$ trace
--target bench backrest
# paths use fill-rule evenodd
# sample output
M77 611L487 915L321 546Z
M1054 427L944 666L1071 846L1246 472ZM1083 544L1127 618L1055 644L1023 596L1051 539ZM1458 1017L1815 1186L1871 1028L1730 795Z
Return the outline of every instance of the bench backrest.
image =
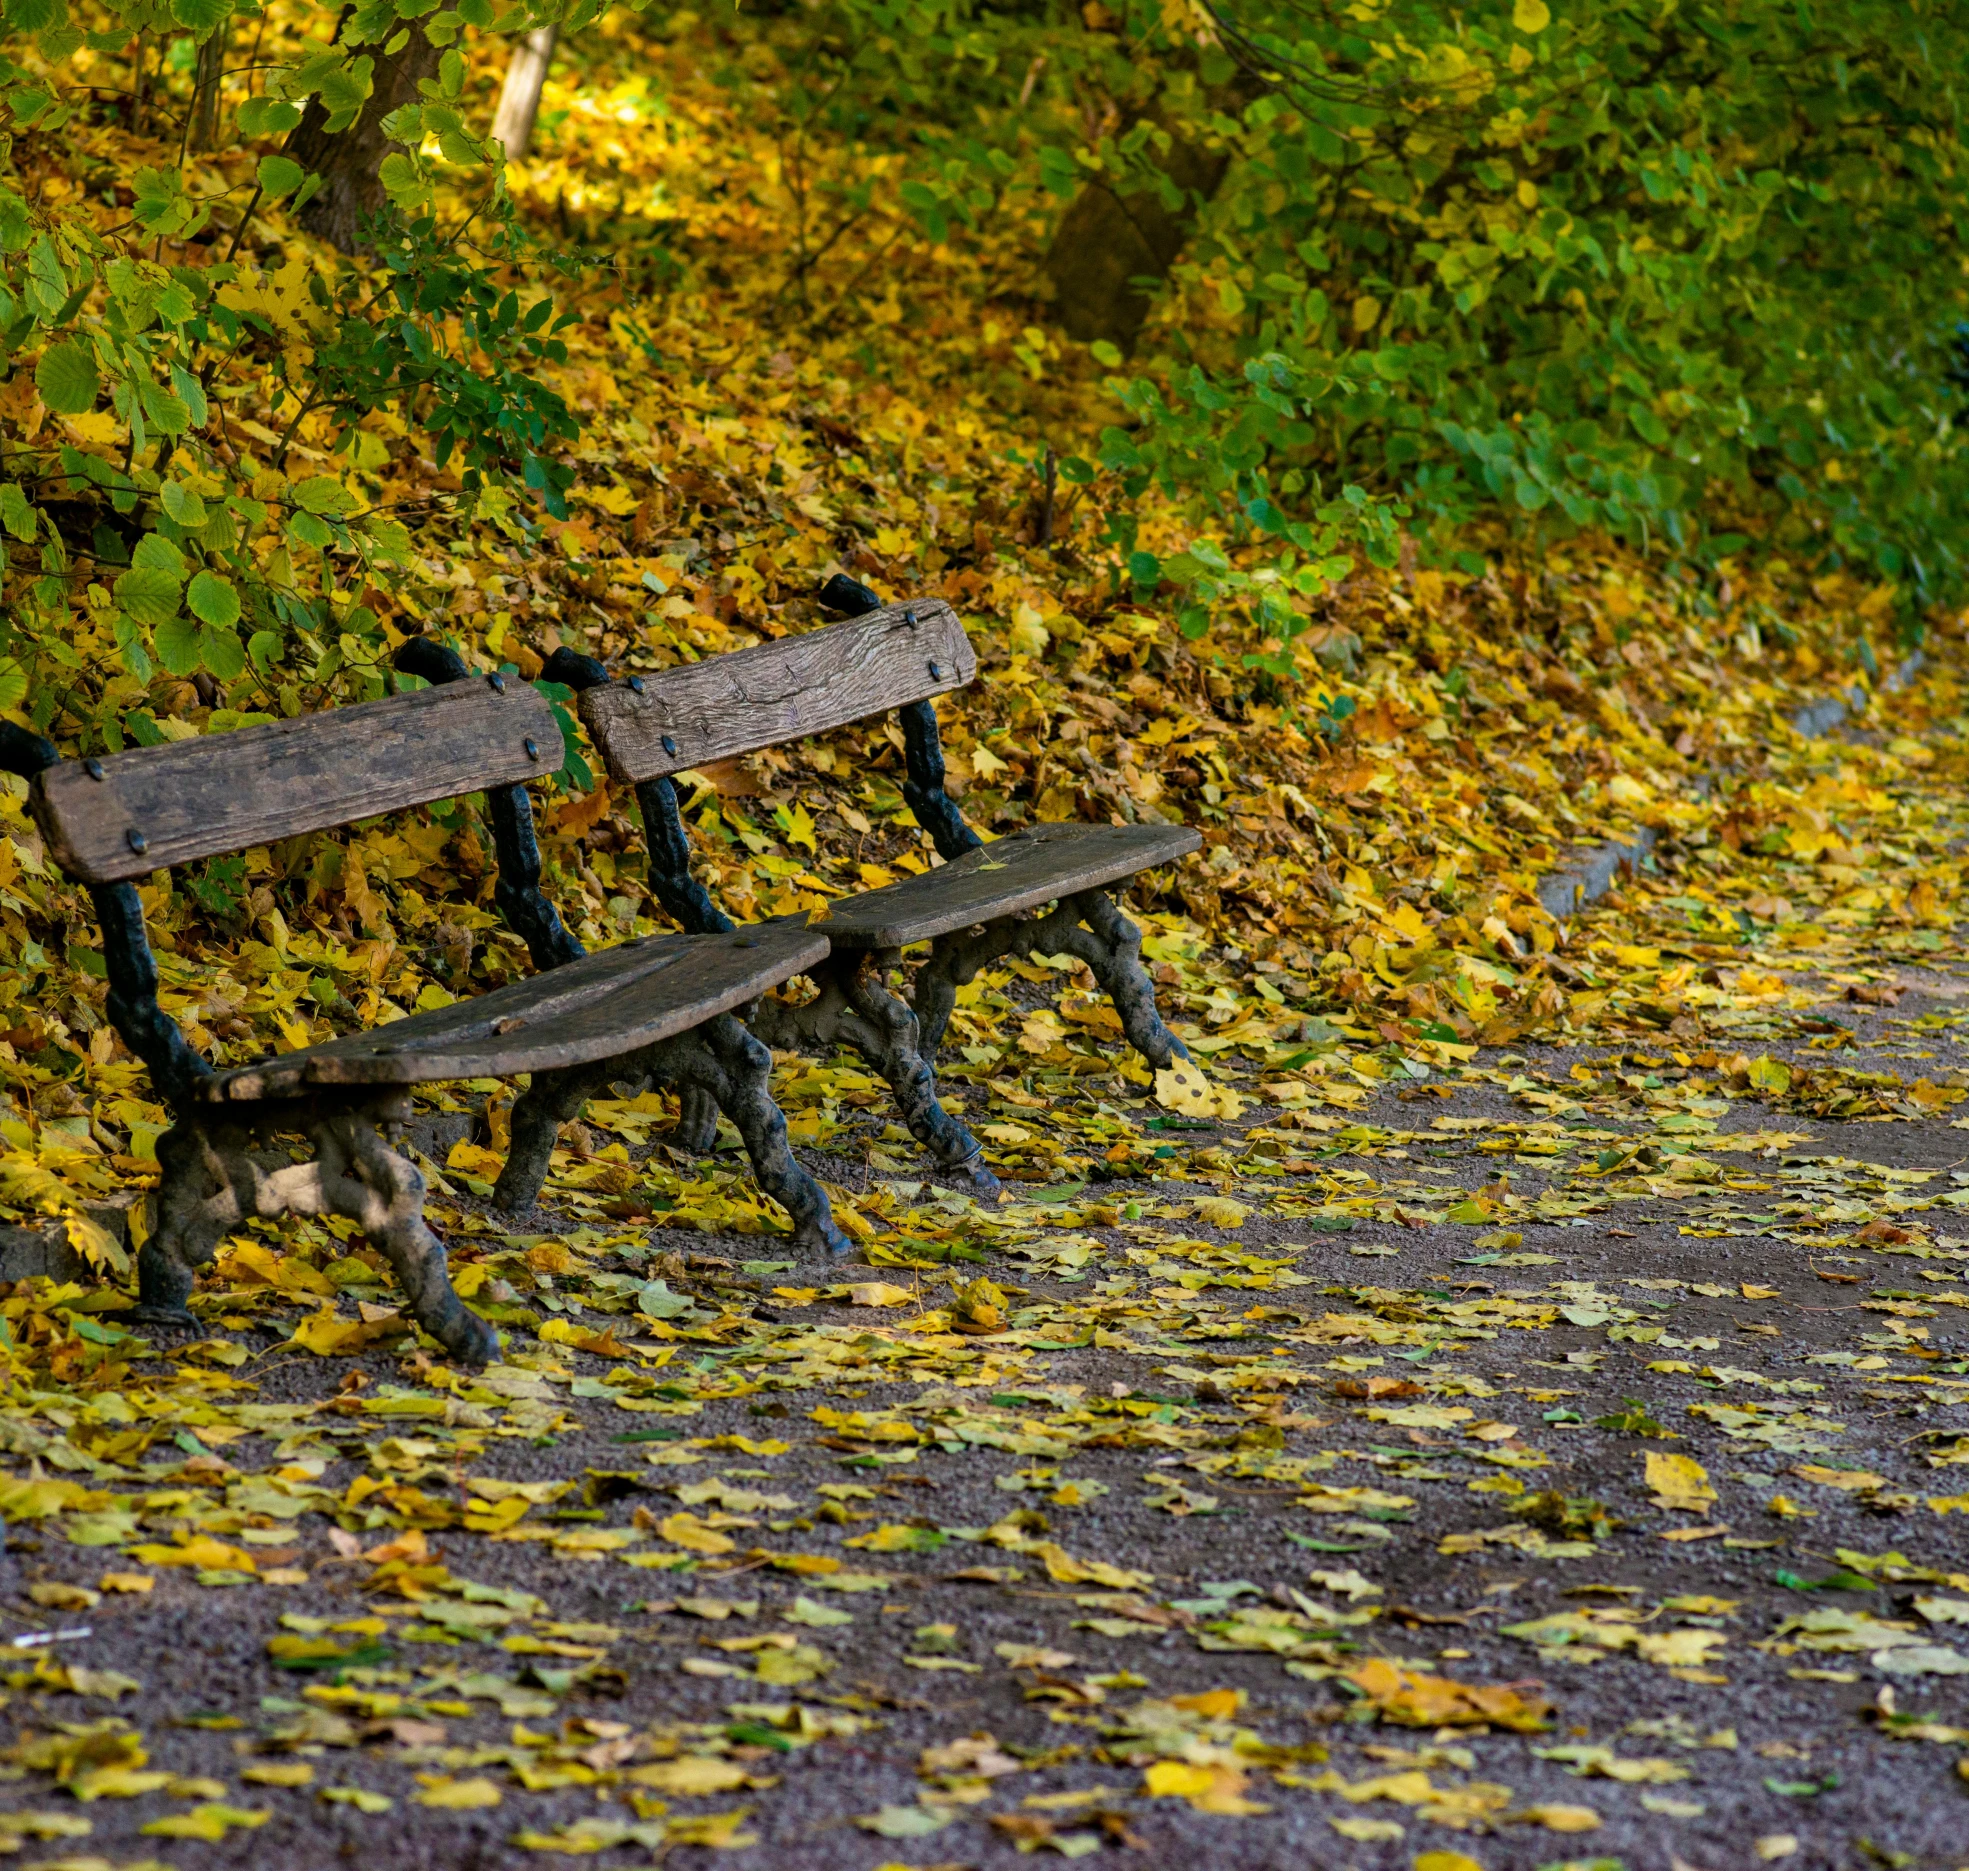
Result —
M487 676L265 725L48 767L34 779L30 806L55 859L68 874L88 884L114 884L177 865L446 798L514 784L558 771L565 759L563 738L547 699L518 677Z
M686 665L589 689L579 697L584 720L613 777L634 785L818 733L966 685L976 676L976 656L953 609L939 599L884 606L847 622Z

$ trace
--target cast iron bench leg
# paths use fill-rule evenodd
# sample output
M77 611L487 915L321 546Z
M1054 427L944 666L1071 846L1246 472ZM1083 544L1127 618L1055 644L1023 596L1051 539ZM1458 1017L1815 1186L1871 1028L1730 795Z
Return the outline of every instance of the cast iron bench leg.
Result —
M215 1134L222 1128L180 1120L157 1138L156 1150L161 1172L153 1231L138 1253L138 1306L129 1316L134 1323L193 1329L198 1324L187 1306L200 1268L212 1261L217 1245L244 1217L227 1164L243 1154L246 1138L236 1125L223 1127L230 1135Z
M671 1142L677 1148L698 1156L708 1155L715 1145L719 1108L716 1099L700 1087L687 1086L681 1089L679 1118L671 1134Z
M772 1000L762 1002L752 1024L768 1043L804 1053L845 1043L889 1084L908 1130L942 1168L980 1193L995 1193L1000 1185L983 1163L982 1147L965 1126L945 1110L938 1099L934 1073L919 1037L917 1017L908 1004L888 989L881 974L898 959L893 951L836 951L813 975L821 991L813 1001L796 1007Z
M743 1138L760 1186L786 1209L794 1224L793 1241L797 1247L841 1258L854 1252L852 1243L833 1222L827 1195L793 1156L783 1114L770 1094L771 1049L732 1014L723 1014L669 1045L690 1047L698 1056L687 1067L688 1078L710 1093Z
M636 1076L630 1056L606 1062L607 1071L594 1066L533 1072L529 1086L516 1100L511 1110L508 1156L495 1185L491 1204L501 1212L513 1216L532 1210L546 1177L561 1126L576 1117L589 1098L604 1089L608 1082L630 1080Z
M934 939L930 956L916 975L913 998L924 1051L933 1058L943 1038L959 988L973 979L980 969L1005 956L1068 953L1085 963L1116 1009L1127 1039L1153 1068L1162 1069L1188 1050L1163 1022L1155 1005L1154 988L1140 959L1140 932L1104 890L1091 890L1067 899L1042 917L1009 918Z
M592 1096L611 1084L659 1082L677 1088L687 1110L695 1094L729 1117L745 1143L759 1187L783 1207L793 1222L792 1241L797 1248L845 1257L853 1246L833 1222L826 1194L793 1157L783 1115L770 1095L771 1050L731 1014L722 1014L687 1033L588 1067L537 1075L513 1107L509 1156L494 1191L494 1206L509 1214L530 1211L544 1182L559 1129Z
M196 1324L186 1305L199 1268L212 1259L218 1243L248 1216L274 1217L284 1213L341 1215L357 1223L373 1246L390 1262L416 1322L460 1361L482 1365L498 1356L494 1329L464 1307L448 1279L444 1244L423 1220L425 1181L412 1163L387 1147L377 1127L402 1115L403 1095L392 1093L354 1105L273 1106L175 1125L157 1141L161 1175L158 1226L139 1254L139 1322L184 1327ZM303 1164L255 1157L251 1143L292 1129L308 1133L314 1157Z
M390 1263L418 1324L463 1363L483 1364L497 1360L500 1345L494 1328L465 1307L447 1276L445 1245L423 1218L426 1183L414 1164L385 1145L369 1112L354 1111L320 1120L312 1132L318 1152L320 1211L340 1214L356 1221L372 1244ZM286 1204L298 1212L308 1212L298 1200Z

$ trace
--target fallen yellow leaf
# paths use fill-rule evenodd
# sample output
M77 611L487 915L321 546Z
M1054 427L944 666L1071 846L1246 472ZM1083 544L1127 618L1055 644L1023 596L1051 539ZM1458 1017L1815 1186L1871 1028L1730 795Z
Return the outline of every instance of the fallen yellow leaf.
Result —
M1705 1468L1689 1456L1650 1452L1645 1457L1645 1483L1654 1494L1656 1505L1670 1511L1705 1513L1719 1499Z
M247 1783L285 1787L297 1787L312 1784L315 1772L313 1766L305 1761L274 1761L249 1765L241 1770L240 1778Z
M424 1790L415 1796L418 1804L441 1810L473 1810L498 1806L502 1800L501 1790L488 1778L478 1777L463 1780L419 1775Z
M129 1556L149 1566L232 1570L249 1573L257 1571L255 1557L239 1548L223 1543L207 1535L198 1535L179 1546L145 1544L130 1549Z
M1501 1685L1473 1685L1406 1671L1384 1658L1374 1658L1348 1673L1347 1679L1371 1702L1382 1719L1396 1725L1418 1727L1493 1725L1529 1733L1544 1729L1552 1705L1543 1698Z
M1547 1803L1524 1808L1509 1817L1519 1821L1541 1825L1549 1830L1562 1833L1579 1833L1597 1829L1602 1823L1601 1816L1593 1809L1584 1806L1556 1803Z
M1231 1688L1168 1697L1171 1706L1187 1710L1208 1719L1228 1719L1235 1716L1243 1705L1246 1696L1242 1690Z
M721 1555L735 1550L735 1541L709 1527L695 1513L679 1512L668 1516L658 1523L655 1530L660 1538L674 1545L708 1555Z
M1235 1118L1242 1108L1242 1100L1234 1090L1213 1088L1196 1065L1189 1061L1178 1059L1155 1073L1155 1101L1170 1112L1197 1118Z
M1144 1791L1151 1797L1179 1797L1188 1801L1195 1810L1229 1816L1251 1816L1269 1809L1242 1796L1248 1777L1243 1770L1225 1765L1209 1765L1165 1759L1151 1764L1144 1773Z

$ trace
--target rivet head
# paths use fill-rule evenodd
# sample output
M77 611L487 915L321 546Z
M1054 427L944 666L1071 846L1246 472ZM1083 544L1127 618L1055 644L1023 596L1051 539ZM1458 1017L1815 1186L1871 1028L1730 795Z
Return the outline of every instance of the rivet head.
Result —
M943 672L939 663L932 659L927 665L929 677L934 680L941 680Z
M126 842L133 853L140 855L147 851L148 839L139 829L131 828L126 833Z
M104 770L101 760L91 757L82 762L86 775L93 780L100 781L104 778Z
M524 753L531 760L537 760L539 756L539 749L537 741L531 737L527 737L523 742Z
M496 693L504 693L506 685L504 675L495 671L487 676L488 686Z
M628 681L628 686L632 692L639 694L643 693L645 689L644 679L640 676L631 676Z
M677 752L677 743L673 735L665 734L660 741L665 753L674 756Z

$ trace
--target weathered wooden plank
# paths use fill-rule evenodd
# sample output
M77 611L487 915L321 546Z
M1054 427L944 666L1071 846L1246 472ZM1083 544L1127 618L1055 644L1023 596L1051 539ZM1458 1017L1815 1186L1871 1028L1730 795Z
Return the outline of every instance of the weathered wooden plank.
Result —
M610 1058L683 1032L751 1000L823 959L827 940L798 918L785 918L718 936L665 935L612 948L453 1006L216 1075L200 1087L200 1096L214 1102L251 1102L300 1096L312 1087L427 1083L558 1069Z
M49 768L35 779L30 805L56 860L67 873L87 883L116 883L178 864L557 771L564 759L563 739L548 701L518 677L484 677L215 736L202 737Z
M588 690L579 698L583 717L614 778L633 784L804 737L963 686L976 676L976 656L954 611L940 600L891 605L845 623Z
M939 868L833 904L814 924L836 948L894 948L997 919L1126 878L1195 851L1202 842L1196 829L1179 825L1092 826L1077 824L1042 824L1000 839Z

